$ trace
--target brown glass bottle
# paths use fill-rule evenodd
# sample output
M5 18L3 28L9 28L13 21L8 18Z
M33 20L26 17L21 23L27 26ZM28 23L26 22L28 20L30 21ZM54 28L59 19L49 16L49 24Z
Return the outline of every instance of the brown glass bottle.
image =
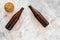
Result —
M45 27L49 24L47 20L44 18L42 14L30 5L29 7L36 18L41 24Z
M11 30L16 23L19 19L21 14L24 9L23 7L14 15L13 16L6 26L5 27L6 29Z

